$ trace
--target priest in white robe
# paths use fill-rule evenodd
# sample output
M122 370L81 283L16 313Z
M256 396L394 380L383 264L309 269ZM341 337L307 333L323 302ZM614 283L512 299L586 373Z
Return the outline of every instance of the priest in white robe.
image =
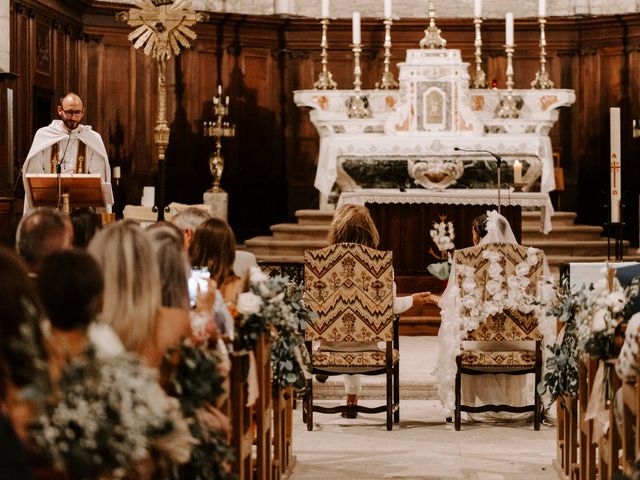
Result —
M51 124L38 130L35 135L33 142L22 169L25 191L24 214L34 208L27 180L26 174L41 173L59 173L63 174L80 173L100 174L103 183L109 184L106 188L110 190L110 168L107 153L101 136L89 126L79 124L85 112L83 101L79 95L71 92L61 98L57 110L61 120L53 120ZM107 198L113 198L112 194L107 194ZM110 211L111 205L107 205L107 210ZM103 194L106 189L103 184Z

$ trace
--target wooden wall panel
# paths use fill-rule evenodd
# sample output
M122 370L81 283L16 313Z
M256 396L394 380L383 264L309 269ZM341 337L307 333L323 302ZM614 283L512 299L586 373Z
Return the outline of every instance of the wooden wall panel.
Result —
M294 210L317 205L317 193L313 187L319 140L306 112L293 104L293 90L311 88L320 70L320 27L313 19L212 14L208 23L197 26L198 39L191 49L169 63L167 72L168 118L172 131L167 157L167 201L200 202L202 192L211 185L207 159L213 148L212 140L202 136L202 122L212 118L211 99L219 83L231 98L231 121L237 125L237 138L224 140L225 171L222 184L230 195L230 221L240 239L267 232L270 224L293 219ZM102 133L113 165L122 166L127 202L139 202L142 185L152 184L157 167L152 135L156 111L156 68L153 61L133 49L127 38L130 29L113 18L117 6L84 1L74 8L67 0L13 0L11 13L12 45L22 46L12 51L12 70L21 76L15 85L16 145L17 160L21 162L31 142L37 115L34 105L37 95L60 94L66 89L77 89L87 100L86 122ZM630 180L640 175L640 165L633 160L640 155L639 141L631 138L631 118L640 118L640 17L626 16L549 20L547 32L549 71L557 87L576 89L577 103L562 111L551 135L554 146L560 151L566 186L561 207L577 211L581 222L599 224L607 217L602 208L608 192L608 106L623 105L623 187L627 201L628 238L637 239L638 186ZM515 88L528 88L538 68L538 24L533 18L516 21ZM342 18L329 24L329 67L340 88L352 88L351 22ZM495 80L501 88L505 83L504 29L502 20L486 20L483 25L483 61L489 82ZM367 18L363 23L363 88L372 88L382 72L383 30L381 23ZM412 19L395 22L392 30L394 74L407 49L417 47L427 20ZM461 48L464 61L473 64L473 24L467 19L445 19L437 21L450 48ZM38 72L38 38L50 36L50 73Z

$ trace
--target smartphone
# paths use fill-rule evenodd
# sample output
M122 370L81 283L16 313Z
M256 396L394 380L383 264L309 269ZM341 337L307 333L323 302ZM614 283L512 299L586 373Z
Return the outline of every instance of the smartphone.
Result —
M198 293L206 293L208 290L208 281L210 277L210 273L207 268L192 268L188 281L188 288L191 308L195 308Z

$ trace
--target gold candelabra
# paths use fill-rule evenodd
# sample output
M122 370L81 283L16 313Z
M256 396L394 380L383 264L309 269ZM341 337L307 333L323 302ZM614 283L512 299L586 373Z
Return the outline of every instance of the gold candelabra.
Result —
M328 69L328 60L327 48L328 50L327 31L330 18L324 17L320 21L322 26L321 51L321 60L322 70L317 80L314 84L314 88L324 90L333 89L337 89L337 83L333 80L331 72Z
M476 66L473 79L470 87L478 89L487 88L486 75L482 68L482 53L481 49L482 45L481 34L481 29L482 19L479 17L474 18L475 32L475 39L474 43L475 51L475 62Z
M546 69L546 41L545 30L546 20L544 17L540 17L538 21L540 25L540 70L536 73L536 77L531 83L531 88L544 89L549 89L554 87L554 83L552 82Z
M205 136L215 138L215 151L209 156L209 168L213 178L212 186L209 191L214 192L224 192L220 185L222 175L224 167L224 160L222 154L222 138L235 137L235 126L229 123L226 119L229 112L229 96L226 96L223 103L222 91L222 87L218 85L218 91L217 95L213 97L213 113L216 120L204 122L204 132Z
M360 44L353 44L352 48L354 56L354 92L356 93L347 100L348 117L361 119L370 117L371 113L369 109L368 100L366 96L362 94L361 87L361 75L360 56L362 49Z
M380 81L376 83L375 87L378 89L387 90L396 89L399 87L398 83L394 78L393 74L390 70L390 62L391 54L390 50L392 45L391 40L391 26L393 22L391 17L386 17L383 21L385 26L384 49L384 70Z
M518 118L519 113L516 99L513 94L513 84L514 86L513 77L514 73L513 68L513 61L512 59L515 45L505 45L505 49L507 56L507 68L506 72L507 78L507 92L503 97L501 101L501 106L498 115L501 118Z
M420 41L419 44L420 48L430 48L428 49L442 48L446 48L446 40L441 35L441 30L435 25L435 9L433 1L429 1L428 7L430 22L429 27L424 31L425 35Z

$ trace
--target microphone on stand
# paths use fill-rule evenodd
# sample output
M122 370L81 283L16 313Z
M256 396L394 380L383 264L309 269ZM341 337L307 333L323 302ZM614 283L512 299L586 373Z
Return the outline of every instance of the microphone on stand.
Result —
M497 163L497 183L498 213L501 213L501 171L502 157L499 155L491 151L483 149L467 149L456 147L454 147L454 151L459 151L481 153L485 153L489 154L495 158Z
M57 196L58 210L61 211L62 209L62 194L61 173L62 165L65 159L66 155L71 139L71 131L69 131L68 136L68 140L63 153L62 157L59 158L56 165L57 183Z

